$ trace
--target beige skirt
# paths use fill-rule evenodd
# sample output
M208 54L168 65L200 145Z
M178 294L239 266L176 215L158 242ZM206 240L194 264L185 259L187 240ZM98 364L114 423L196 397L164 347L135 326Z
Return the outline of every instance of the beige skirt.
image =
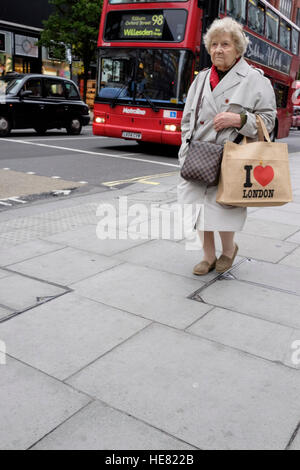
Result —
M178 204L187 204L200 205L200 211L196 211L194 222L198 230L204 229L206 231L242 231L246 221L247 215L247 208L241 207L220 205L220 204L216 202L217 186L212 187L208 187L204 184L191 182L184 180L179 174L179 181L177 187Z

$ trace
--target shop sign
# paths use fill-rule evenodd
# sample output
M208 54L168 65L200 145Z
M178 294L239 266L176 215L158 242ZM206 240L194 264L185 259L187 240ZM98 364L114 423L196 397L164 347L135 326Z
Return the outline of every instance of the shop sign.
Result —
M36 44L39 38L20 35L15 35L15 54L18 55L38 58L39 54L38 51L38 47Z

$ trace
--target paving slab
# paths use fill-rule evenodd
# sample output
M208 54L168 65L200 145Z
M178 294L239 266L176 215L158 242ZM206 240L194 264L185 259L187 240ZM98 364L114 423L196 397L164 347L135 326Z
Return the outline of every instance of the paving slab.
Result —
M213 284L201 292L202 299L207 303L220 307L247 314L289 327L296 328L300 328L300 307L299 296L286 293L250 284L246 282L234 280L218 280Z
M264 208L260 209L254 213L253 217L255 217L255 219L260 219L268 221L268 220L274 222L278 222L282 224L293 225L299 227L300 227L300 218L298 213L290 212L279 211L277 207L273 208L267 207L268 208Z
M65 207L61 207L61 205L55 209L53 209L41 212L33 212L33 216L35 220L39 223L46 221L62 220L63 219L75 217L79 217L84 219L86 223L97 223L96 215L96 211L99 204L95 202L87 203L73 205ZM101 203L101 198L98 202Z
M285 240L291 242L298 244L300 244L300 230L299 230L288 238Z
M198 281L141 266L125 263L96 276L72 285L75 292L83 296L143 317L180 328L185 328L197 319L204 315L211 307L207 305L198 303L186 298L191 293L204 284Z
M72 378L70 382L74 387L89 393L106 403L161 429L186 442L202 449L252 449L284 449L288 442L299 420L300 410L299 394L300 378L294 370L260 359L255 358L238 351L218 345L190 334L160 325L153 324L125 343Z
M80 250L69 247L55 252L45 254L27 261L14 264L10 267L15 271L33 276L45 280L63 285L69 285L75 282L93 275L102 271L106 270L119 263L113 259L101 255L93 254Z
M13 313L13 310L8 309L10 308L1 307L0 305L0 320L1 320L9 315ZM0 337L1 339L1 334Z
M203 251L190 251L185 249L185 244L166 240L153 240L148 243L129 249L115 256L117 259L163 271L187 277L195 280L198 278L193 273L193 267L203 258ZM201 282L207 282L216 277L217 273L213 271L205 276L201 276Z
M76 230L64 232L45 238L45 240L55 243L59 243L65 246L68 246L91 252L108 256L112 256L120 252L139 245L147 243L147 240L134 240L130 239L125 231L117 231L117 239L112 239L108 238L104 240L100 240L97 236L96 231L96 226L91 225L76 229Z
M0 304L9 308L15 311L23 310L38 303L37 297L43 297L60 295L66 292L65 289L43 282L20 275L16 274L0 279Z
M295 438L290 447L290 450L300 450L300 429L299 429L295 437Z
M11 264L30 259L37 256L54 251L62 249L62 244L51 243L41 240L35 240L30 242L12 247L8 247L4 250L0 250L0 266L8 266ZM0 275L1 277L1 270Z
M1 450L24 450L28 448L91 401L89 397L46 375L12 358L7 357L7 365L1 365L0 384L0 400L1 404L0 413L1 423L5 423L0 428L0 443Z
M248 217L242 233L244 234L257 235L261 237L265 237L280 240L285 240L296 232L297 228L293 225L289 225L277 222L267 221L255 218L255 214L252 215L254 216ZM292 238L287 240L293 242ZM299 226L300 228L300 221Z
M277 208L279 211L290 212L296 213L300 214L300 204L299 204L295 202L292 202L282 206L278 206Z
M292 292L300 295L300 268L294 268L280 264L272 264L260 261L251 260L243 263L234 268L231 272L238 280L249 281L264 286L268 286Z
M34 228L40 225L40 220L36 219L36 218L31 216L27 217L20 217L14 218L7 220L3 219L3 217L4 213L1 213L0 234L2 235L5 233L10 232L14 230L22 230L30 228Z
M73 294L68 294L43 305L0 325L0 338L6 342L7 349L13 357L20 359L30 365L58 379L63 380L82 368L149 324L151 322L87 299L81 298Z
M155 193L153 192L139 191L128 196L128 200L136 202L147 202L145 201L156 203L165 203L173 201L176 203L177 199L174 194L175 193L165 191L162 193L163 192ZM142 189L144 190L144 186Z
M238 243L239 249L238 255L248 257L256 259L267 261L275 263L279 261L284 257L293 251L298 245L291 243L269 238L259 236L255 235L255 236L240 232L236 234L235 238L237 243ZM216 237L216 246L218 250L221 250L221 241L219 237Z
M0 279L1 279L3 278L11 275L12 274L7 271L0 269ZM1 251L0 253L0 258L1 256Z
M249 353L269 360L285 363L285 358L291 346L291 338L295 331L294 329L252 317L248 315L238 313L220 308L216 308L189 328L186 331L217 342ZM300 328L298 331L300 336Z
M289 255L284 258L280 263L281 264L282 264L294 267L300 268L300 247L295 250Z
M97 401L95 401L82 410L43 439L31 449L35 450L132 450L193 450L195 448L144 423L126 414L113 409Z

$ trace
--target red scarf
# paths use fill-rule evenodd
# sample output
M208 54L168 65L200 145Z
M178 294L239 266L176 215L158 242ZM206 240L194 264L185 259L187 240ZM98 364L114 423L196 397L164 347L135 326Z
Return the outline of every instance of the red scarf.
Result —
M220 81L220 80L217 69L215 66L216 65L212 65L210 76L210 81L212 91L218 84ZM240 59L241 58L237 59L235 63L231 68L240 60ZM229 68L228 72L230 70Z
M210 83L212 91L217 86L220 81L219 74L218 76L217 68L214 66L216 65L212 65L210 76Z

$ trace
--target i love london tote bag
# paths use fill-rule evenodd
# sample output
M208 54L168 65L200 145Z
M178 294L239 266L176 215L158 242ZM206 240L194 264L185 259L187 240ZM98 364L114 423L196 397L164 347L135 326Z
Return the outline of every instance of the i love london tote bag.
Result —
M268 132L264 123L260 116L257 116L258 138L257 142L248 143L245 137L241 145L236 144L228 141L225 143L221 168L221 172L216 201L221 204L245 207L256 207L279 206L292 201L292 190L290 176L288 156L288 147L286 143L277 143L271 142ZM263 141L265 136L267 141Z

